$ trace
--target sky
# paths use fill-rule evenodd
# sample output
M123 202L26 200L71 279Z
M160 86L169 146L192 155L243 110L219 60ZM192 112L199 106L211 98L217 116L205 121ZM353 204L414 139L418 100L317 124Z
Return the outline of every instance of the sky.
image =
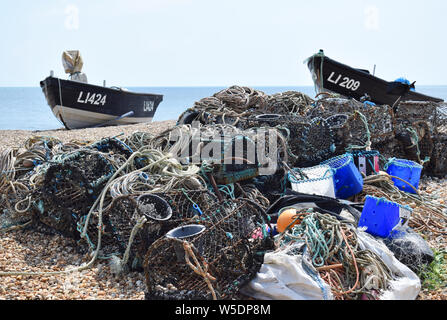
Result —
M54 70L55 76L66 79L61 60L63 50L80 50L84 63L84 70L90 83L102 84L105 79L108 85L135 87L156 86L304 86L312 85L311 75L303 61L323 48L328 57L353 67L372 70L376 64L376 76L389 81L404 77L421 85L447 85L447 67L444 57L447 53L446 24L447 1L439 0L376 0L168 0L0 0L0 86L36 86Z

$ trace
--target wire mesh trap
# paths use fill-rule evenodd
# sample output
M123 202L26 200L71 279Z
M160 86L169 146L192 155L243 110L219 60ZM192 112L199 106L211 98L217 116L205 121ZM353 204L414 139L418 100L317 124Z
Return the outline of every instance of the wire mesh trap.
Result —
M137 232L129 249L129 266L133 269L141 269L143 257L151 244L167 233L167 232L195 216L213 211L218 204L217 198L207 190L184 190L174 190L164 193L151 194L147 193L116 196L104 211L102 217L103 228L101 238L101 250L102 256L109 257L113 255L123 255L127 249L133 228L142 217L147 218L143 225ZM99 213L95 211L88 222L86 241L90 249L95 249L98 242ZM83 216L78 223L78 231L81 232L88 216Z
M311 166L316 164L331 156L335 151L335 136L332 127L335 123L329 124L327 120L320 117L306 118L300 115L281 115L266 114L242 120L241 125L245 128L266 126L271 127L278 131L286 139L284 148L286 157L281 157L293 166Z
M235 201L223 203L216 207L210 215L205 213L191 219L177 228L172 230L164 237L156 241L149 249L145 257L144 267L147 287L146 299L150 300L169 299L231 299L245 283L253 278L261 266L264 252L272 245L270 235L266 230L266 224L268 220L263 211L257 204L245 199L236 199Z
M129 268L137 270L142 268L142 263L145 252L152 243L166 233L171 226L168 222L172 215L172 210L168 203L162 198L156 195L150 194L144 194L140 195L128 195L115 198L102 215L101 232L101 257L122 256L128 251L127 263ZM90 249L96 249L98 242L98 229L100 225L98 211L88 218L87 232L86 241ZM78 223L78 231L81 232L86 223L87 216L83 216ZM143 217L145 220L141 227L136 227Z
M447 156L446 152L447 138L447 134L440 134L434 138L433 143L433 150L430 161L427 168L427 173L437 177L445 177L447 170Z
M308 96L302 93L294 91L285 91L287 92L278 93L271 95L268 100L268 105L266 108L266 112L271 112L283 114L297 114L303 116L307 113L308 109L315 101Z
M112 165L100 154L87 152L76 152L76 153L60 160L58 163L50 163L44 172L42 184L37 190L33 191L33 198L38 199L34 203L34 211L39 221L69 237L78 238L79 234L76 231L77 220L88 212L108 179L114 172Z

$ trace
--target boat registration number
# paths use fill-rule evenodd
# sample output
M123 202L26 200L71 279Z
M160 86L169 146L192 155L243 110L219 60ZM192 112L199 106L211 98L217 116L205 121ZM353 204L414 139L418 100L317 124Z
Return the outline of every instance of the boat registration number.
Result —
M144 101L144 105L143 108L144 112L152 112L154 108L154 101Z
M81 91L78 98L77 102L80 103L96 105L100 105L104 106L106 102L107 96L108 95L104 95L97 93L93 93L87 92L84 97L84 93L85 92Z
M354 91L358 90L360 86L360 81L357 81L348 77L344 77L340 74L336 75L333 71L329 77L328 77L327 81L328 81L341 87Z

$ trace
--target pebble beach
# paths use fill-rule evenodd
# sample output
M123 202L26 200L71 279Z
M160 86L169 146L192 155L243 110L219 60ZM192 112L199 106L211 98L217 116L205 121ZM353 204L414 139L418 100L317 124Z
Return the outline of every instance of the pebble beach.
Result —
M145 280L143 272L132 272L116 277L111 271L108 261L99 260L90 268L83 271L60 275L46 275L32 276L26 275L4 276L0 277L0 300L144 300ZM47 235L31 230L18 230L2 234L0 238L0 272L50 272L67 270L89 262L91 257L84 253L79 251L76 241L57 235ZM0 131L0 151L9 147L19 147L27 139L34 136L49 136L57 138L63 142L68 142L72 140L80 140L95 141L105 137L116 136L122 134L126 135L139 131L155 134L159 133L175 125L175 121L153 122L155 123L102 128L71 130L62 129L47 131L6 130ZM447 204L447 179L424 177L421 181L420 190L422 195L429 197L441 205ZM417 300L447 300L447 288L432 290L422 288ZM433 250L445 250L447 243L447 236L427 233L423 235Z
M83 271L71 273L67 275L44 276L30 276L22 275L7 277L0 277L0 300L144 300L144 273L130 272L124 277L115 277L110 270L108 263L103 261L98 261L93 267ZM39 272L46 272L63 271L87 263L91 258L87 255L78 251L76 241L57 235L51 236L30 230L22 230L5 234L0 237L0 271ZM127 135L139 131L157 134L175 125L176 121L165 121L142 124L71 130L60 129L46 131L0 130L0 151L9 147L13 148L21 146L28 138L35 136L48 136L56 138L66 143L73 140L96 141L106 137L116 136L122 134Z

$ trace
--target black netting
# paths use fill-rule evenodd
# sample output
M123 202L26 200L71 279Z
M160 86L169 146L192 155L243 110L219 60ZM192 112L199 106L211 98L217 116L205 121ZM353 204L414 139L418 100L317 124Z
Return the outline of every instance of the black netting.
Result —
M214 206L213 212L203 214L191 219L177 228L172 230L164 237L155 242L146 253L144 266L147 285L146 299L212 299L213 297L221 299L230 299L238 292L239 288L252 278L261 267L265 250L271 246L270 237L266 230L267 219L262 209L256 204L244 198Z

